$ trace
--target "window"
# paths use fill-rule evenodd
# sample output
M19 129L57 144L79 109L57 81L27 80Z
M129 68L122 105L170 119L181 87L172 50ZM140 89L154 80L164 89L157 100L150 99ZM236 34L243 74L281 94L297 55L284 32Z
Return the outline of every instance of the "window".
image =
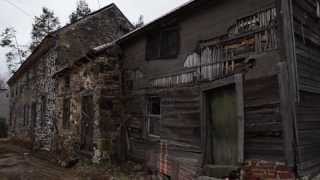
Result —
M69 129L70 127L70 99L64 99L63 104L63 128L65 129Z
M24 120L23 118L23 125L24 127L28 125L28 115L29 117L28 109L28 105L24 105L24 109L23 116Z
M168 28L162 31L156 33L150 34L147 38L146 56L147 60L150 60L162 58L174 58L178 55L179 47L179 32L177 27L172 27L174 28Z
M70 75L66 75L64 79L65 83L65 88L68 89L70 88Z
M158 97L151 97L148 99L147 112L147 131L150 136L160 136L160 129L161 111L161 99Z
M46 110L47 106L47 98L44 96L42 96L41 99L41 120L40 125L42 128L45 124L45 116L47 109Z

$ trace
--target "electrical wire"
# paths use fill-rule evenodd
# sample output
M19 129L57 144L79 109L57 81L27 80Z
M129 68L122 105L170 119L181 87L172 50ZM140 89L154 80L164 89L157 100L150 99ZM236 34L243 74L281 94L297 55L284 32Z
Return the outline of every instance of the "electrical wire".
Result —
M12 2L8 0L2 0L6 2L17 9L21 12L27 16L32 17L33 19L34 16L23 9Z

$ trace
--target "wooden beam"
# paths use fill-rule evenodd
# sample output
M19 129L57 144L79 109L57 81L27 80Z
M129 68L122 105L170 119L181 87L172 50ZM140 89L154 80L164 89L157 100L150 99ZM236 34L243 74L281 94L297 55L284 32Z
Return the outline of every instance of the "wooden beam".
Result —
M279 32L280 38L281 55L282 55L284 61L288 62L288 76L289 84L290 96L294 102L299 102L299 86L297 69L297 65L295 47L295 40L293 22L293 13L292 0L280 0L282 1L277 1L277 4L278 20L280 24Z
M295 167L296 163L295 156L296 158L296 154L294 150L296 147L296 135L297 133L295 119L295 104L292 104L290 93L289 79L288 75L287 64L283 62L278 64L279 70L278 79L279 83L280 101L280 113L282 122L284 138L284 150L286 158L287 164L290 167Z
M238 134L239 139L238 143L238 151L239 163L241 163L241 165L244 161L244 130L245 126L244 119L244 101L243 82L243 78L242 74L238 74L233 78L235 78L236 90L237 106L237 110L238 126L239 126L238 130L239 130Z

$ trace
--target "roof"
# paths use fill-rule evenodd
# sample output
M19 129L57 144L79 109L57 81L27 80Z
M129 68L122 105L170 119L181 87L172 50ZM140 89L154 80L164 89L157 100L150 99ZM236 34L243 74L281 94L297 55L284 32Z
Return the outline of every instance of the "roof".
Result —
M191 11L189 10L196 10L193 8L195 8L201 5L206 2L211 2L208 0L191 0L189 1L161 16L155 20L123 36L116 42L119 44L121 44L132 38L136 37L152 28L154 26L162 22L162 21L171 17L173 17L183 13L187 13Z
M183 13L187 13L191 11L189 10L195 10L195 8L200 6L207 2L213 2L209 0L191 0L189 1L161 16L155 20L135 30L128 33L120 38L116 41L115 42L116 44L121 45L125 43L129 40L133 39L153 28L155 26L162 22L162 21L171 17L173 17ZM92 50L95 50L104 51L104 49L110 47L110 46L106 45L109 43L102 45L97 47Z
M35 49L32 53L22 64L19 68L10 78L7 82L10 86L21 74L23 74L28 67L30 67L39 56L44 53L50 48L54 45L54 41L51 41L54 36L55 36L55 32L51 32L53 33L48 34Z
M19 68L10 78L7 83L10 85L11 84L31 65L33 64L36 59L37 61L37 55L46 53L48 51L40 51L40 49L43 49L43 46L50 44L48 48L45 48L47 50L52 47L55 43L56 35L63 30L83 20L93 16L97 14L110 8L116 8L122 15L127 21L133 28L133 26L129 20L127 18L116 5L117 4L112 3L98 10L93 12L86 16L72 23L68 24L57 30L48 34L41 42L32 53L22 64ZM53 37L54 39L55 40L51 41Z

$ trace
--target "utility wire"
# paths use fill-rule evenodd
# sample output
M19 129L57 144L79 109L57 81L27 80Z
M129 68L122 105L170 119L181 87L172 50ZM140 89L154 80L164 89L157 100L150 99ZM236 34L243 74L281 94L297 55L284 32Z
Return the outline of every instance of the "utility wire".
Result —
M8 0L3 0L6 2L20 11L27 16L31 17L32 19L34 16L23 9L18 6L12 2Z
M100 10L101 7L100 0L97 0L97 2Z

